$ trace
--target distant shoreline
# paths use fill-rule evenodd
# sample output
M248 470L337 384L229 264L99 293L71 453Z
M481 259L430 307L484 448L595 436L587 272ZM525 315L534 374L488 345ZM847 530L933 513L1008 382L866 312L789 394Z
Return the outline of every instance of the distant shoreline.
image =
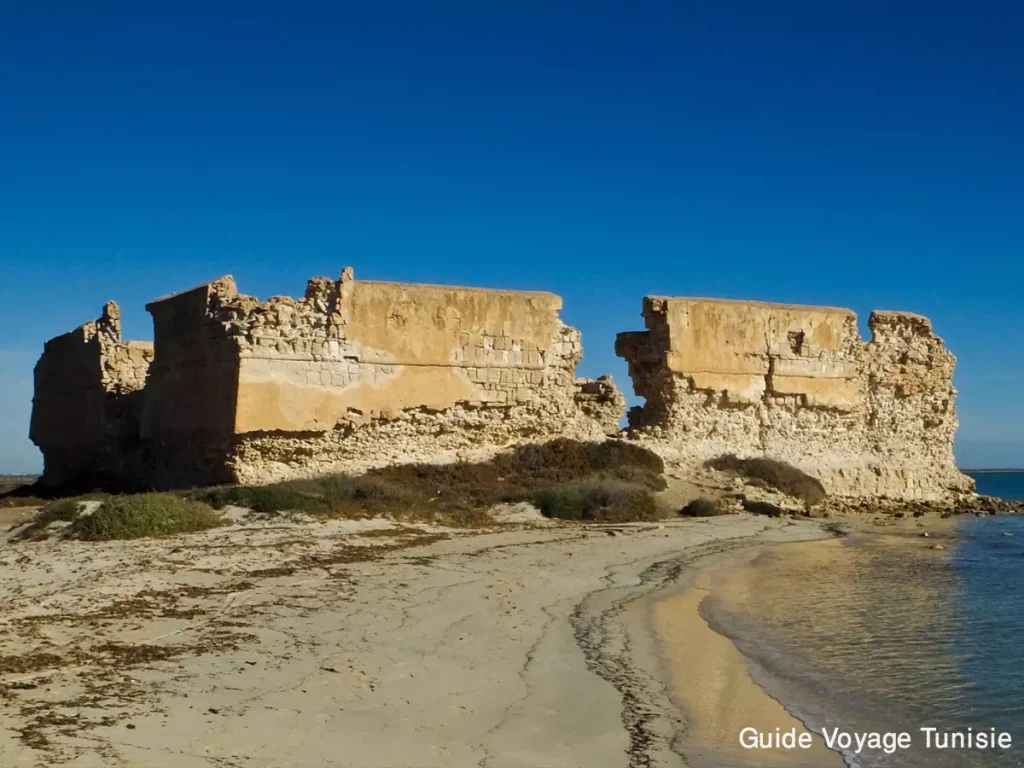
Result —
M961 471L968 474L1024 474L1024 468L983 468L979 469L962 469Z

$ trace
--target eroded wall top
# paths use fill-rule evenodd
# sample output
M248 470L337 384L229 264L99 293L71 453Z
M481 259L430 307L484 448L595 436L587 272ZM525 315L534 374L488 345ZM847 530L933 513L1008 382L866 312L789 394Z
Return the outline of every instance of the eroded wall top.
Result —
M925 318L908 313L875 311L870 318L871 342L860 339L854 313L846 309L708 299L647 297L642 307L647 331L619 334L616 352L628 361L635 391L647 401L630 415L633 428L668 441L683 458L697 462L725 453L766 455L798 465L821 479L835 493L866 496L887 495L902 498L940 498L969 489L972 482L956 469L951 446L957 425L952 378L955 360Z
M355 280L350 269L337 281L320 278L311 281L303 300L278 297L234 311L229 301L223 307L232 314L232 328L240 347L239 399L235 425L236 432L293 431L322 431L375 416L420 407L443 410L462 402L520 402L536 398L551 381L546 369L560 366L569 376L581 354L578 333L565 327L558 318L561 298L545 292L509 291Z
M767 392L804 397L809 404L849 410L857 407L862 397L856 382L855 348L860 344L855 315L847 309L698 298L645 297L642 311L648 331L640 334L622 334L618 341L619 354L630 359L641 357L693 381L694 388L721 392L728 403L747 404L760 401Z
M357 280L347 267L339 279L317 278L310 280L303 298L277 296L264 301L240 293L229 276L149 304L154 320L157 358L151 378L152 398L144 425L144 435L196 431L202 426L218 434L325 431L382 414L420 407L442 410L459 403L518 403L545 397L545 391L557 385L571 387L572 371L582 354L578 333L559 321L560 297L547 292L498 290Z
M43 451L48 479L54 482L65 482L108 462L126 442L137 436L138 395L144 388L153 354L152 345L146 342L122 341L120 312L116 303L108 302L99 318L48 341L34 371L34 394L29 437Z

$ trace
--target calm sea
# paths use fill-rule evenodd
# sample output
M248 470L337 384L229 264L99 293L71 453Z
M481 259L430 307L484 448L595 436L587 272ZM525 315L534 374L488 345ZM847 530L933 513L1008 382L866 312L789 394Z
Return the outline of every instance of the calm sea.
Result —
M700 608L713 628L730 637L753 662L756 680L797 717L816 730L838 727L850 731L907 731L914 745L908 750L843 755L849 765L887 768L963 766L1024 766L1024 517L967 518L943 550L932 549L935 539L868 536L766 549L745 573L722 578ZM962 750L926 748L923 726L946 731L1005 731L1013 734L1011 749ZM976 475L979 492L1024 501L1024 473L985 473Z

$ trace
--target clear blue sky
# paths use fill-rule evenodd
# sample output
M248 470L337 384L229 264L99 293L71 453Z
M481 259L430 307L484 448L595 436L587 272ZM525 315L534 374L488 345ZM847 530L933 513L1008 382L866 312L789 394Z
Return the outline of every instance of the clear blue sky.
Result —
M27 437L32 367L45 339L95 317L108 298L122 303L127 337L152 338L146 300L230 272L247 294L300 294L307 278L354 265L357 277L555 290L565 298L564 318L584 332L583 375L611 371L624 388L630 383L612 349L615 332L640 327L639 306L644 293L750 298L850 306L865 320L871 308L907 309L929 315L958 357L961 422L958 455L968 465L1024 465L1024 344L1020 300L1024 234L1024 5L1017 3L804 2L302 2L0 1L0 471L36 471L42 462Z

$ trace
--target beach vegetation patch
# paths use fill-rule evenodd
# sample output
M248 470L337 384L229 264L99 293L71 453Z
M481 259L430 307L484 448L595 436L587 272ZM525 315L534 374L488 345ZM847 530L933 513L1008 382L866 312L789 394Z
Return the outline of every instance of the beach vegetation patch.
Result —
M544 444L526 445L496 456L487 462L438 464L406 464L372 470L365 477L384 479L408 487L422 488L441 495L452 494L488 504L527 500L533 492L565 483L587 479L616 479L657 490L665 489L664 465L660 457L648 450L620 441L590 442L559 439Z
M85 499L78 497L72 497L46 503L17 534L17 538L30 539L47 538L51 531L47 530L55 523L71 524L83 513Z
M90 540L132 539L201 531L223 524L219 510L234 506L265 516L292 514L329 518L360 519L382 516L400 522L428 522L460 527L492 527L496 521L487 511L499 504L528 502L547 517L568 520L618 522L655 519L663 516L655 494L666 488L663 462L654 452L621 441L587 442L558 439L545 444L520 446L484 462L458 462L447 464L407 464L374 469L362 475L335 474L263 485L226 485L171 492L153 492L121 495L93 494L58 500L41 509L27 532L36 537L57 519L69 523L61 535Z
M318 478L290 481L286 485L297 492L325 499L329 515L355 519L379 516L388 516L404 519L417 519L424 516L429 517L432 496L427 489L410 486L382 477L336 474Z
M360 519L378 516L386 516L401 520L433 520L440 508L434 501L433 494L424 489L381 478L340 474L334 474L316 478L292 480L264 486L225 486L195 490L189 493L190 497L219 509L231 505L246 508L258 514L271 515L292 513L335 518Z
M544 516L556 519L594 522L618 522L654 520L660 518L660 511L655 498L648 488L636 484L616 479L603 479L563 483L536 493L533 502Z
M218 509L228 506L244 507L256 513L270 515L286 511L317 515L326 514L330 507L322 496L303 492L284 483L264 486L221 486L197 490L190 493L188 497Z
M83 499L69 498L53 502L40 509L33 523L40 527L45 527L54 522L59 521L73 522L81 514Z
M486 510L500 503L532 502L548 516L566 519L651 519L656 507L654 493L666 488L663 460L651 451L619 441L587 442L558 439L545 444L521 446L485 462L459 462L444 464L407 464L373 469L362 475L334 474L316 478L291 480L264 486L226 486L189 491L187 496L219 509L229 505L244 507L261 514L298 513L355 519L382 516L405 522L435 522L458 526L486 526L495 523Z
M69 530L71 534L85 540L116 540L163 536L201 531L221 525L221 519L209 505L176 493L146 493L136 495L114 496L102 502L92 514L79 516L72 523Z
M801 500L808 509L826 499L826 493L820 481L796 467L778 460L761 457L742 459L731 453L708 460L704 465L710 468L743 477L757 484L764 484L786 495Z
M654 494L667 487L662 459L651 451L622 441L593 442L558 439L546 443L525 445L498 455L486 462L471 463L399 465L370 471L365 478L381 480L427 495L438 508L486 515L486 509L504 503L530 502L548 517L563 519L621 521L654 519L658 509Z

